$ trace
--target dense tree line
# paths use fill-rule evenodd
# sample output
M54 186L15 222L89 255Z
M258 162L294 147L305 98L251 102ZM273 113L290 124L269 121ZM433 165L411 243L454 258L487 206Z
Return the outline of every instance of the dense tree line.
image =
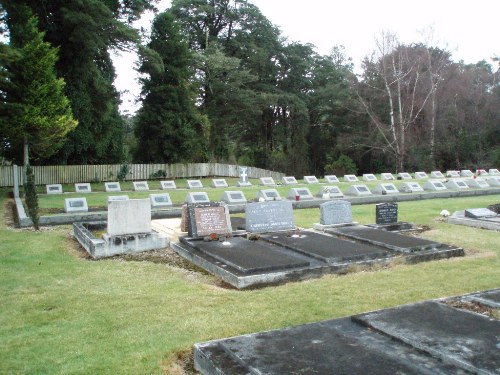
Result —
M138 32L129 25L146 9L151 9L155 1L79 0L24 1L36 18L45 41L57 49L59 58L55 64L56 71L66 84L64 91L79 126L70 131L54 156L38 159L43 163L83 163L215 161L236 163L278 170L299 176L305 174L382 172L388 170L500 166L500 98L499 71L483 61L473 64L452 61L450 53L427 43L400 44L395 35L381 34L375 52L363 61L361 74L354 74L354 67L341 46L334 47L329 55L318 55L313 45L287 41L276 27L248 0L173 0L170 8L156 16L145 42L141 46ZM109 52L112 48L127 49L137 45L140 58L138 70L141 74L141 108L133 118L124 118L118 114L119 96L113 86L114 71ZM8 93L14 80L9 76L18 52L11 44L0 44L0 76L1 112L13 113ZM14 2L1 0L5 23L12 34L18 9ZM15 161L20 152L11 139L2 133L2 154Z

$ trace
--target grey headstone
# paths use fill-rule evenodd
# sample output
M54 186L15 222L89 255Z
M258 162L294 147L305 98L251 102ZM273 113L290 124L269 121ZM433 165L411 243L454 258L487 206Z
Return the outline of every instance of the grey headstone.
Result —
M131 234L145 233L149 233L152 231L151 226L151 208L149 199L132 199L134 200L116 201L109 202L108 209L107 234L111 236L115 236Z
M80 193L90 193L91 191L91 187L90 183L76 183L75 186L75 192Z
M199 188L203 188L203 186L200 180L187 180L187 185L189 189Z
M324 177L327 183L338 183L340 182L336 175L325 175Z
M482 218L494 217L498 216L495 212L486 208L474 208L472 209L467 209L464 211L465 217L473 218L477 219Z
M358 180L357 176L353 175L344 175L344 181L349 182L354 182L358 181Z
M212 179L212 187L216 188L221 187L228 187L228 185L225 179Z
M291 188L288 193L287 197L288 199L297 200L305 200L314 199L313 195L312 194L308 188Z
M480 177L476 177L478 178L474 178L466 179L465 181L469 187L476 188L482 188L489 187L489 186L485 179Z
M427 179L428 177L428 175L424 172L415 172L415 178L418 179Z
M261 198L267 201L281 200L282 199L279 193L276 189L262 189L264 190L259 190L257 194L257 198Z
M185 202L188 203L206 203L210 202L210 200L206 192L188 192L186 196Z
M286 176L282 178L282 180L283 184L287 185L298 184L298 183L295 177L291 176Z
M293 207L291 201L272 201L268 202L256 202L247 204L245 211L246 227L247 231L252 232L270 232L282 230L290 230L295 228L293 213Z
M221 201L223 201L229 203L246 203L247 201L246 197L242 191L224 191L223 196L222 194Z
M460 172L455 170L449 170L446 172L446 176L449 177L460 177Z
M250 186L252 185L248 179L247 169L249 168L245 167L239 167L239 180L237 184L240 187Z
M320 206L320 225L330 225L337 224L352 223L352 214L351 203L347 201L343 200L336 200L323 203Z
M325 199L340 198L344 196L339 187L337 186L322 186L318 194L317 193L317 197Z
M376 176L373 174L363 174L363 180L366 181L373 181L377 180Z
M398 174L398 175L401 179L406 180L412 179L412 177L409 173L403 172L399 173Z
M390 224L398 222L398 203L382 203L376 205L376 224Z
M134 190L137 191L145 191L149 190L148 182L146 181L134 181L133 184Z
M318 184L319 182L316 176L304 176L304 182L306 182L308 184Z
M395 180L395 178L392 173L381 173L381 179L384 180Z
M431 178L443 178L445 177L441 171L432 171L431 174Z
M268 186L275 185L275 182L273 178L271 177L262 177L258 180L260 180L260 184L264 186Z

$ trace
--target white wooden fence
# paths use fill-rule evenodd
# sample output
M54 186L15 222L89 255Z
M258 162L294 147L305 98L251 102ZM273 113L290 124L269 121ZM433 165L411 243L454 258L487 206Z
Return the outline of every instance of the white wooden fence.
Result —
M166 177L156 177L156 179L168 179L198 177L220 176L229 177L239 177L239 169L237 165L233 165L214 163L190 163L186 164L128 164L129 171L123 180L144 180L153 179L152 175L164 172ZM79 165L57 166L33 166L35 178L35 184L40 185L60 183L62 184L69 183L94 182L117 181L122 165ZM285 175L283 173L271 171L253 167L248 167L247 172L249 178L272 177L279 180ZM13 166L0 166L0 187L10 186L14 186L14 177ZM19 180L17 184L22 185L24 180L24 175L23 168L21 165L18 169Z

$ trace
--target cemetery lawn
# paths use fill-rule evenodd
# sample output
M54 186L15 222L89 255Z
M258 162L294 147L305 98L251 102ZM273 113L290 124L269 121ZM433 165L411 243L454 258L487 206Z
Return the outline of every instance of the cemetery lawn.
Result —
M458 245L466 249L467 257L408 265L399 265L362 271L341 276L329 275L322 278L253 290L241 291L222 287L216 278L203 273L166 264L115 259L90 261L71 236L71 226L44 228L39 232L11 228L3 219L0 224L0 374L183 374L173 365L176 353L189 352L193 344L197 342L345 316L433 298L444 297L500 287L500 233L444 223L438 215L443 208L451 212L465 208L482 207L500 202L500 195L463 198L441 199L399 203L399 219L430 227L421 237ZM310 228L320 217L317 209L295 210L296 225ZM353 206L353 220L364 223L374 222L374 205ZM8 213L10 204L6 189L0 189L0 207Z

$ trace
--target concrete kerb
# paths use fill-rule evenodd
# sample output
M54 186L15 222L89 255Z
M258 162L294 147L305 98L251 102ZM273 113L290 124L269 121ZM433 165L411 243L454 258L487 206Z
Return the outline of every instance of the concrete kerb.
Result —
M382 203L389 202L397 202L421 200L479 196L500 194L500 187L496 188L478 189L474 189L463 191L443 191L419 193L403 193L395 195L376 195L357 197L350 197L346 196L340 199L349 201L353 205ZM107 211L98 211L94 212L65 214L45 216L40 216L40 225L57 225L70 224L75 222L90 221L99 221L107 219ZM160 209L152 210L152 219L171 218L181 216L181 208L176 206L166 209ZM319 207L320 204L331 200L320 199L316 199L304 201L292 201L293 209L314 208ZM25 213L24 206L22 209L22 199L15 200L19 217L19 226L26 227L32 226L32 223ZM245 211L245 204L228 204L231 213L241 213ZM21 215L19 215L20 211L24 212L23 221Z

